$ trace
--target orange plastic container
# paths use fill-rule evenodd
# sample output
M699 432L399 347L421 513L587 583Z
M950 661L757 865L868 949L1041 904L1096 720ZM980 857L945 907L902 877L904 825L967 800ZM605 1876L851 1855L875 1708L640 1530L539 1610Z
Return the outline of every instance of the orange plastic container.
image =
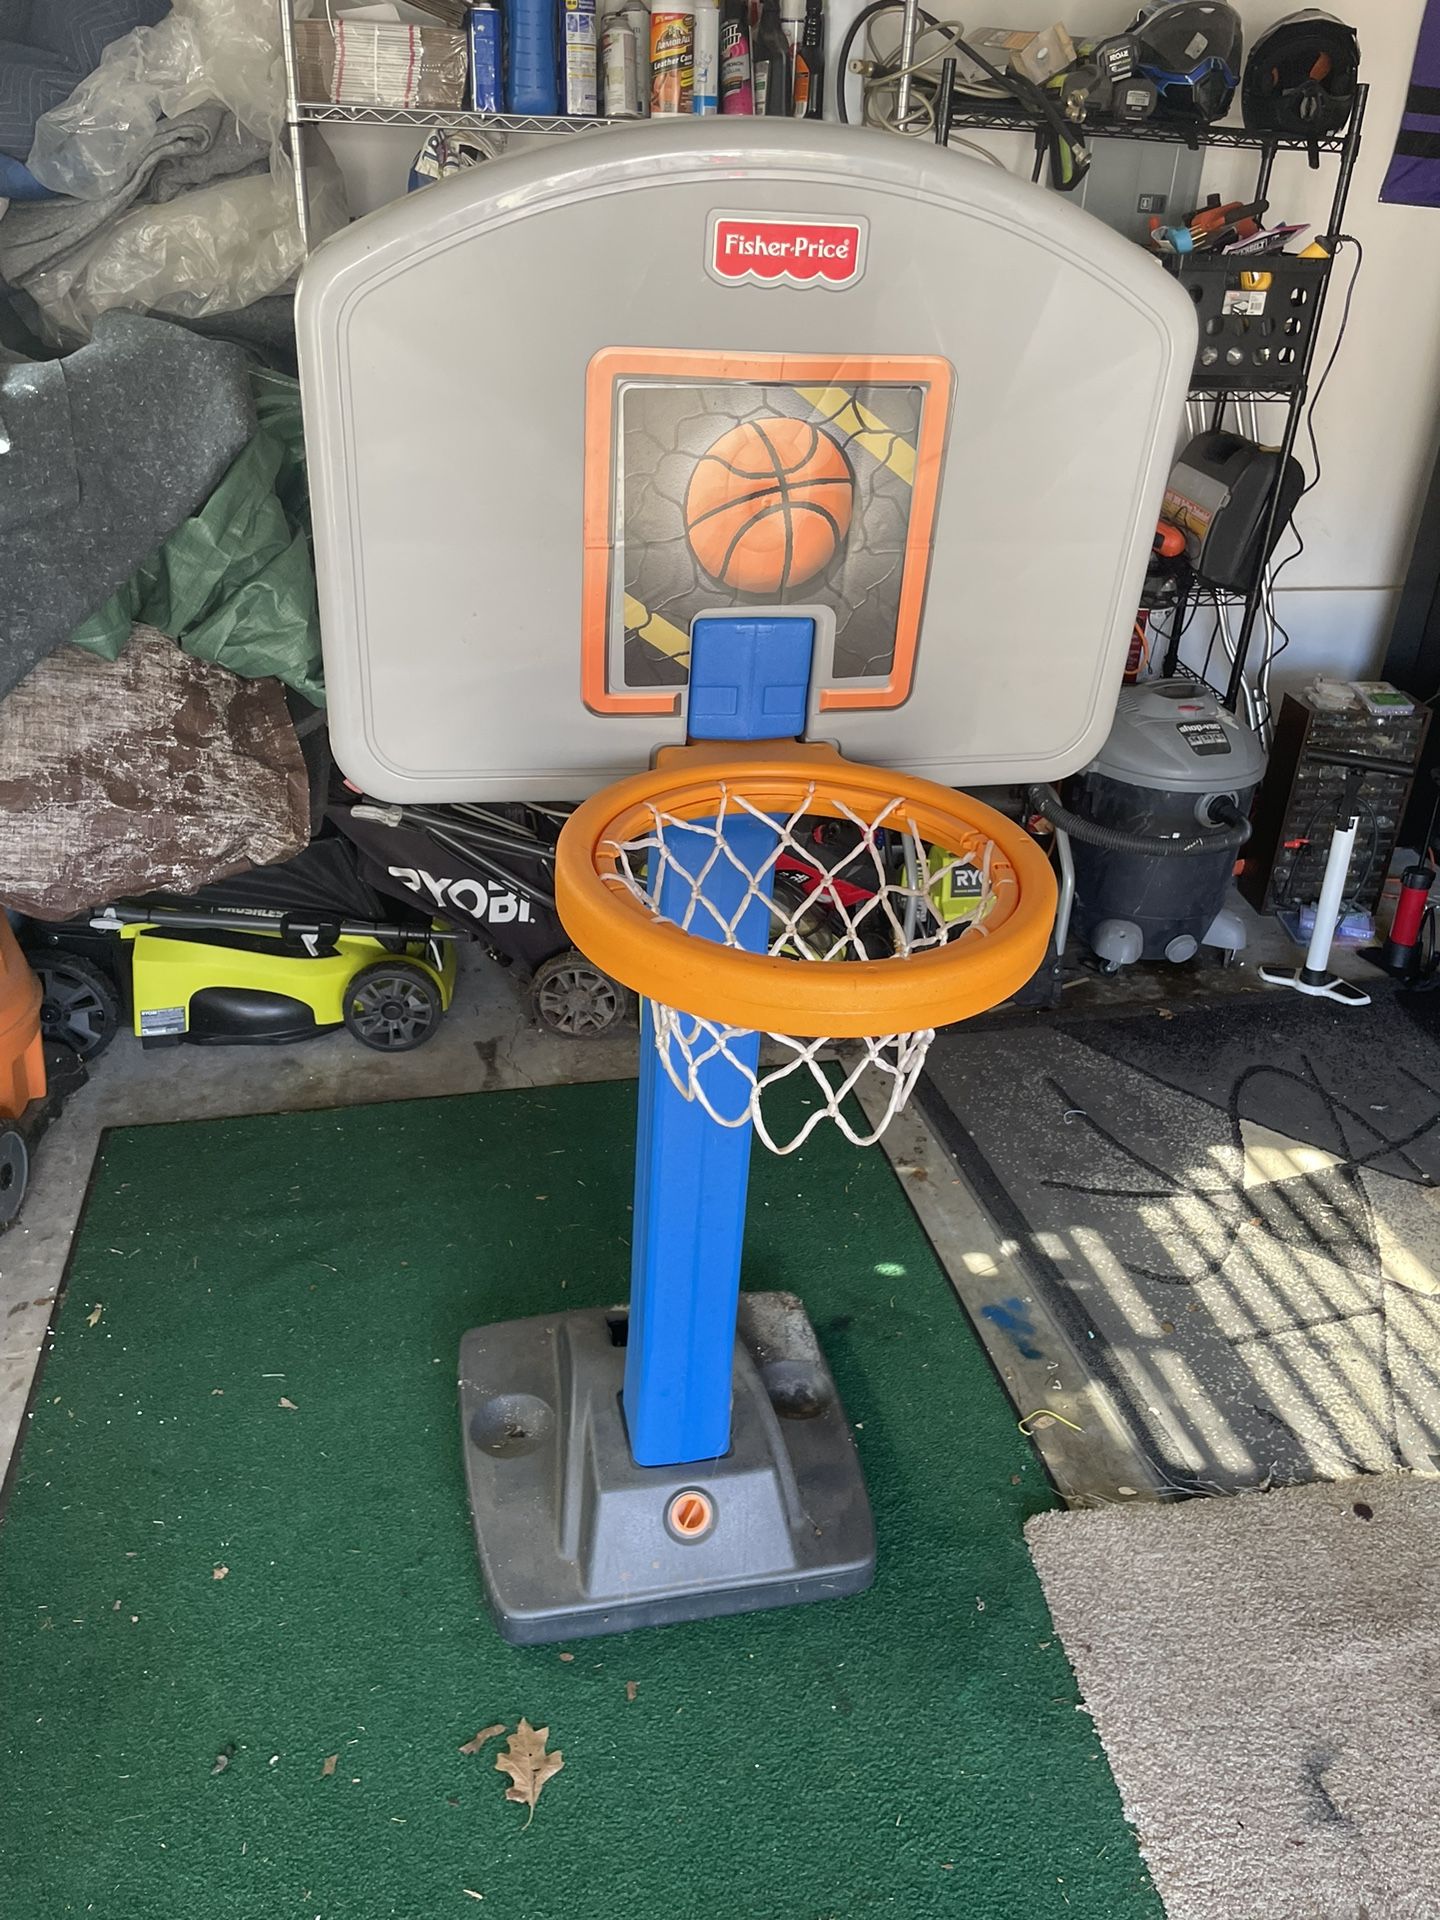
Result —
M0 911L0 1120L17 1120L32 1101L45 1095L46 1085L40 1022L42 995L40 983L27 964L4 913Z

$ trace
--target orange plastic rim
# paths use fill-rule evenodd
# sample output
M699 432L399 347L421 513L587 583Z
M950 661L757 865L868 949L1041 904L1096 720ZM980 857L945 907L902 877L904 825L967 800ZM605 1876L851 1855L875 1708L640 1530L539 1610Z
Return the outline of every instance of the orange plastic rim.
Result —
M1024 829L974 798L931 782L846 760L826 745L767 742L663 749L654 768L620 781L578 806L559 835L555 872L557 911L570 937L591 962L634 991L682 1011L736 1028L811 1037L855 1038L925 1030L976 1015L1004 1001L1031 977L1044 959L1054 922L1057 890L1049 862ZM943 946L892 959L809 964L787 957L749 953L692 935L658 916L621 881L616 847L653 830L652 807L681 821L714 818L725 788L761 811L843 817L837 799L869 819L897 798L924 843L956 849L977 833L991 840L1009 864L1016 883L984 923Z

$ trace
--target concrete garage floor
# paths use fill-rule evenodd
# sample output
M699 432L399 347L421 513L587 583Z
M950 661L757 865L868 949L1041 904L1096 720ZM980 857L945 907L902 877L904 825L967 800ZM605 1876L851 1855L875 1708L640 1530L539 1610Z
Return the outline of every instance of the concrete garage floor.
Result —
M8 1465L26 1409L102 1134L109 1127L288 1111L635 1076L638 1036L633 1026L599 1041L566 1041L534 1027L523 988L477 950L464 950L456 1002L434 1041L413 1054L383 1057L338 1031L296 1046L144 1049L131 1034L122 1032L37 1149L26 1204L17 1224L0 1238L0 1479ZM911 1108L887 1132L884 1147L938 1253L1022 1415L1041 1408L1032 1433L1061 1492L1075 1503L1162 1492L1104 1392L1036 1304L1042 1357L1027 1361L977 1311L999 1289L1030 1298L1026 1274L918 1112ZM1293 965L1296 955L1275 922L1252 917L1250 952L1234 967L1136 968L1108 980L1071 968L1064 996L1067 1010L1192 1003L1219 994L1267 992L1256 971L1262 961ZM1366 965L1336 951L1335 966L1349 977L1364 978Z

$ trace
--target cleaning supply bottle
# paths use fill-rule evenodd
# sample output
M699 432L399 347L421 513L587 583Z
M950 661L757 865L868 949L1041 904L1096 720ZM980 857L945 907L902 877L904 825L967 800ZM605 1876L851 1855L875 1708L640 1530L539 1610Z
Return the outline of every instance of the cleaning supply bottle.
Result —
M720 111L719 47L720 35L720 13L719 0L695 0L694 23L694 78L692 102L694 113L702 115L713 115Z
M726 114L752 115L755 110L752 71L749 0L724 0L720 24L720 81L721 113Z
M789 104L788 112L796 117L803 116L803 105L797 103L796 96L800 65L800 45L804 26L805 0L778 0L782 31L787 45L787 73Z
M628 13L613 11L605 15L602 25L601 50L602 112L609 119L635 119L643 117L648 109L649 56L648 43L648 14L643 59L632 19Z
M593 117L598 113L600 97L598 27L595 0L563 0L563 55L561 89L563 114L576 118Z
M650 42L651 22L649 0L624 0L622 12L635 36L637 64L637 87L640 117L648 117L650 113L651 87L651 69Z
M790 82L790 45L785 33L778 0L761 0L759 18L754 37L752 56L756 113L771 117L790 117L793 93Z
M823 119L825 41L824 0L806 0L804 19L796 77L796 113L810 119Z
M694 12L677 10L673 0L652 0L650 20L651 116L689 115L692 111L694 72Z
M466 11L466 28L468 37L470 74L467 103L470 110L480 112L500 112L503 100L503 36L501 15L493 0L483 0Z
M555 115L559 113L557 34L557 0L505 0L507 110L516 114Z

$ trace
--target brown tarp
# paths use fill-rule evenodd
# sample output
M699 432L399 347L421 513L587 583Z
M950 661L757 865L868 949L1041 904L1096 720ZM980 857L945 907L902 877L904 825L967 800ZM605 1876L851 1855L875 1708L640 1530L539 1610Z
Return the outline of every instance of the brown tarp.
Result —
M112 663L68 647L43 662L0 703L0 903L40 917L63 918L127 895L161 889L178 893L296 853L310 838L306 771L280 685L272 680L248 680L185 654L168 638L138 626L121 656Z

